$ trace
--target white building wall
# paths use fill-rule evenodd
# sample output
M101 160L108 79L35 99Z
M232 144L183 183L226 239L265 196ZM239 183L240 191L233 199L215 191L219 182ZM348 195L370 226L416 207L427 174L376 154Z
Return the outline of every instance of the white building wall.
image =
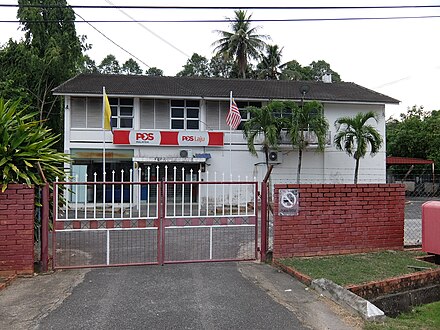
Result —
M184 149L192 149L192 154L203 153L209 153L212 157L206 161L206 171L202 175L203 180L230 180L231 173L235 181L239 175L242 180L255 178L260 182L266 174L265 158L260 146L256 145L257 157L250 154L245 140L241 131L230 132L226 130L224 134L224 147L195 147L191 148L175 146L132 146L112 145L112 132L105 132L107 150L118 149L134 150L134 158L157 158L161 166L169 162L179 162L179 150ZM303 153L303 158L301 176L301 183L353 183L355 160L345 153L337 150L333 145L327 147L323 153L317 153L314 148L310 148ZM70 127L70 97L66 97L66 109L65 124L67 129L65 136L65 150L68 154L70 149L103 149L103 129L94 128L80 129ZM336 131L334 125L336 119L343 116L354 116L359 112L376 111L379 115L379 122L377 128L384 138L385 128L384 105L346 104L332 104L324 103L325 115L329 121L332 144ZM280 152L282 156L282 163L274 165L272 175L272 183L295 183L298 163L298 152L287 145L280 145ZM386 183L385 162L385 144L374 158L368 155L360 161L359 183ZM162 129L169 128L169 105L167 109L168 100L155 100L154 118L159 122L155 129ZM134 128L140 127L143 101L135 100L135 119ZM202 103L200 120L206 122L207 118L205 113L206 105Z

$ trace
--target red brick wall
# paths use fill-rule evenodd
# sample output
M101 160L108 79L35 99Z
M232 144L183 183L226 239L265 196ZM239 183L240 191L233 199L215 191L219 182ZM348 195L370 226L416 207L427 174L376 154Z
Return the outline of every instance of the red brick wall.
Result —
M274 258L279 258L295 256L311 256L337 254L357 253L387 249L398 250L403 248L404 230L404 215L405 189L403 185L397 184L363 184L307 185L275 185L274 201L274 231L273 254ZM298 189L299 195L299 216L278 216L279 190L284 188Z
M21 274L33 274L34 252L34 196L35 198L34 188L28 188L27 186L19 184L10 184L5 192L0 192L0 275Z

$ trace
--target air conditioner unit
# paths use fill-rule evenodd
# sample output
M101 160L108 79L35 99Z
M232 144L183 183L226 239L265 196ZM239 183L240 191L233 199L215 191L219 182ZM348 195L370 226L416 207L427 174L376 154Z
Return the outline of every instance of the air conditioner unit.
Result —
M181 149L179 152L180 159L181 158L191 158L193 157L193 153L191 149Z
M268 154L268 155L269 164L278 164L282 163L282 153L274 150L270 150Z

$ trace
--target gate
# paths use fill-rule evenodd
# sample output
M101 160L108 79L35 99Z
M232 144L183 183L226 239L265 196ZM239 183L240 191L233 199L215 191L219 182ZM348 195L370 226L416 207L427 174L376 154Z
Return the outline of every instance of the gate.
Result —
M54 182L53 237L53 268L71 268L197 262L251 260L256 260L258 240L257 183L253 181L218 182L214 181L156 181L131 182Z

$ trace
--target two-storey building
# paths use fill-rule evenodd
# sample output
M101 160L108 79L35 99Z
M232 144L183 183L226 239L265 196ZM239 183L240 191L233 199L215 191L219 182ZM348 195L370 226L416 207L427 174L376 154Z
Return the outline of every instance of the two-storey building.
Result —
M71 172L82 180L85 175L90 179L102 180L104 146L107 179L114 169L115 180L120 180L121 168L127 176L131 168L134 176L141 169L142 180L168 179L175 178L179 180L229 180L230 176L261 180L266 172L265 157L257 142L257 157L250 154L242 130L243 124L251 115L244 109L248 106L261 106L272 100L292 100L297 102L315 100L320 101L324 106L324 114L330 125L327 147L324 152L315 152L313 135L309 135L310 145L303 156L302 169L302 183L353 183L354 160L333 146L335 132L334 121L341 116L353 116L359 112L373 111L379 114L378 130L385 137L385 105L399 103L395 99L350 82L315 82L225 79L188 77L163 77L126 75L80 74L54 89L54 94L64 97L65 117L64 151L72 156ZM295 182L298 162L298 153L287 141L283 141L279 148L272 153L271 162L275 165L271 182ZM385 144L374 158L367 156L360 164L359 183L384 183L386 179ZM229 108L229 97L231 90L241 113L242 121L237 130L230 130L225 121ZM112 114L111 119L112 131L103 131L103 86L108 94ZM306 84L308 90L306 94L300 92Z

